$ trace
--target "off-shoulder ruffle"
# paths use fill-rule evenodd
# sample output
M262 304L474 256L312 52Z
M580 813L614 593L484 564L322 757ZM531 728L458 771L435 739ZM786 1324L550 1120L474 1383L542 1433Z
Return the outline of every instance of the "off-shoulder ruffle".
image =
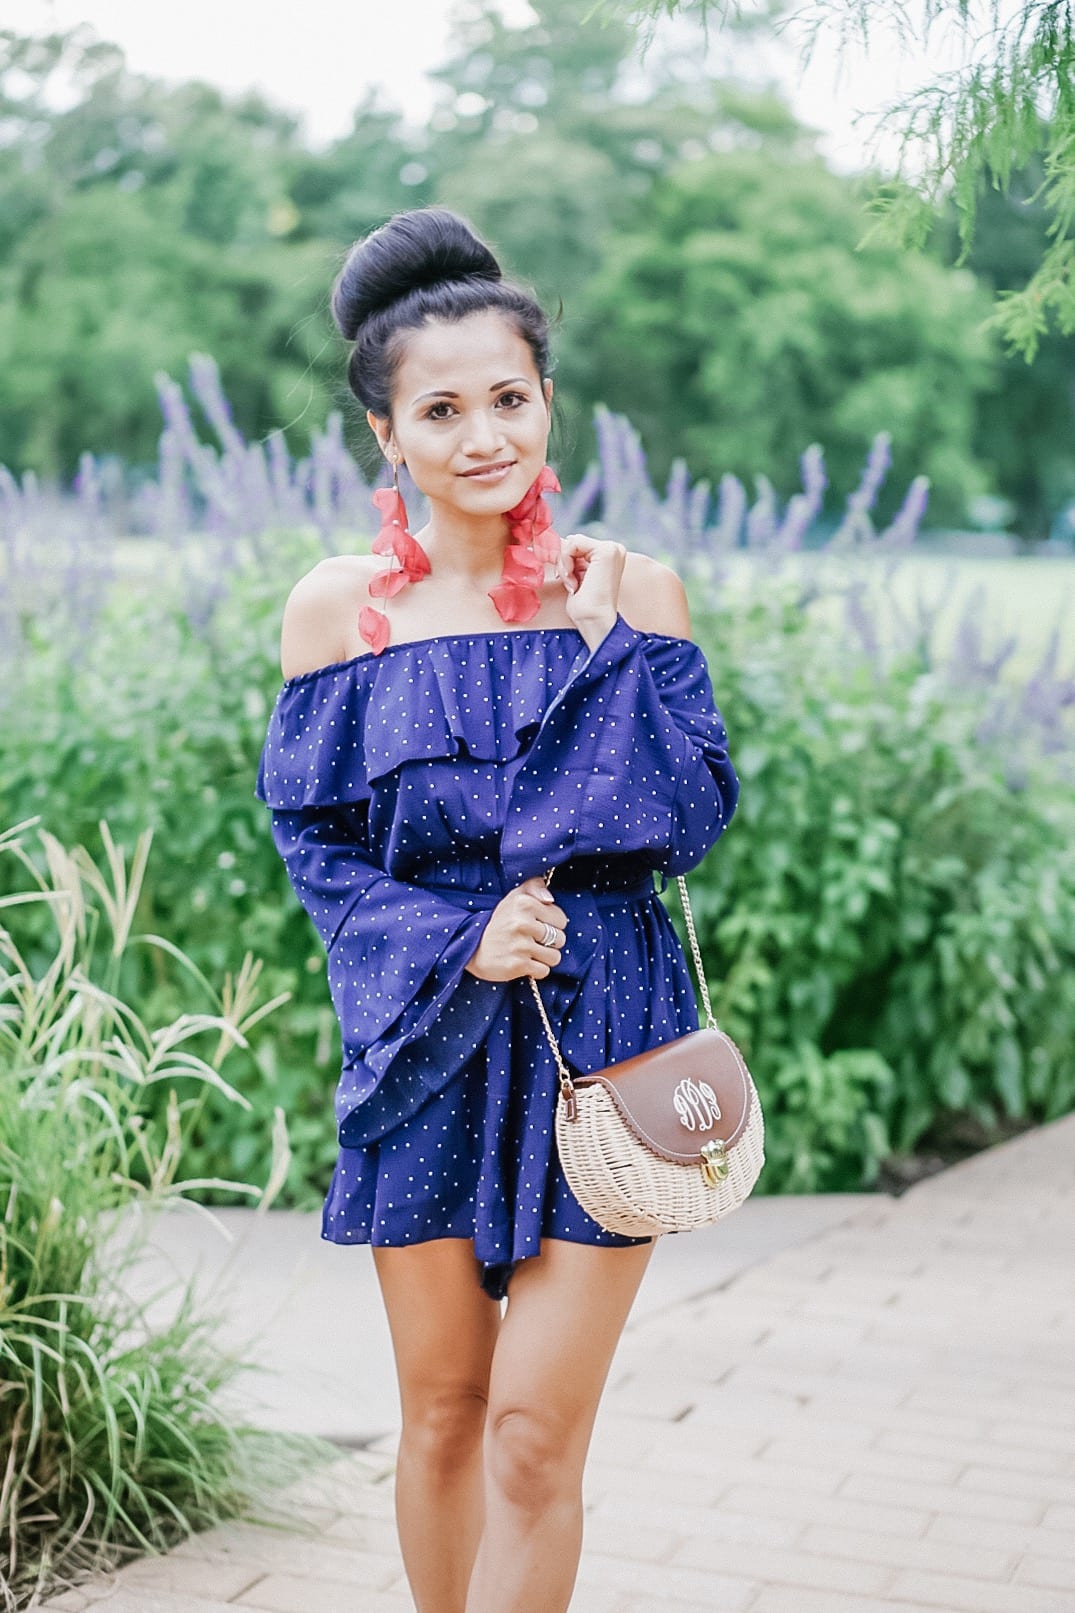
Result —
M439 637L390 645L380 656L366 654L288 679L279 691L259 766L256 795L272 808L293 810L303 806L355 804L369 798L370 786L405 763L421 759L467 757L504 764L528 748L554 698L592 655L576 628L547 628ZM700 650L688 641L655 634L641 634L643 647ZM469 643L465 679L459 676L460 650Z

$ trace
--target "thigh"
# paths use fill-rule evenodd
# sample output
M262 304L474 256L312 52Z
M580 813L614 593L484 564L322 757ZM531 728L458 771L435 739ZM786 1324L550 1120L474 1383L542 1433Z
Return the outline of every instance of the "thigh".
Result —
M490 1383L490 1416L495 1420L520 1412L528 1413L582 1456L588 1445L601 1395L621 1334L654 1248L654 1242L615 1248L544 1238L539 1255L522 1263L511 1277L507 1310L496 1344Z
M423 1408L430 1398L456 1393L485 1395L488 1388L491 1363L501 1321L500 1305L480 1288L472 1238L448 1238L399 1247L374 1246L373 1258L386 1310L392 1340L404 1419Z

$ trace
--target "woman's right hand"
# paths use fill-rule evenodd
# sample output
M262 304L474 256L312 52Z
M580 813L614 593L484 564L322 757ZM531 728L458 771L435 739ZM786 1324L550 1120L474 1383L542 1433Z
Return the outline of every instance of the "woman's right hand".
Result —
M540 874L523 881L503 898L493 910L477 950L464 968L480 980L505 981L529 975L539 979L545 978L558 963L566 937L567 915L557 904ZM558 936L551 946L543 946L540 939L546 923L558 930Z

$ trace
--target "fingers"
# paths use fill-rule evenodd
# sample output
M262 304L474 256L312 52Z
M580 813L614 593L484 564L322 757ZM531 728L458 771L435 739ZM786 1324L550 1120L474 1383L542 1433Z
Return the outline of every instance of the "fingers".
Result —
M628 551L624 545L613 540L596 540L583 533L577 533L561 540L557 563L557 572L568 594L574 597L585 591L588 602L615 604L624 570ZM600 602L597 595L604 596Z
M523 973L541 979L547 977L560 962L560 952L552 948L546 948L537 943L531 943L529 956Z
M596 539L583 532L576 532L561 539L561 553L565 550L572 552L585 552L606 549L610 551L620 550L626 554L626 547L614 540L604 539Z
M550 895L543 876L530 876L517 887L517 892L526 899L517 916L517 922L521 926L520 943L525 949L527 961L525 973L540 979L545 977L559 964L562 951L567 939L568 914ZM546 926L554 933L546 943Z
M584 533L575 533L561 539L560 555L577 555L596 558L603 553L610 555L618 554L626 557L627 550L624 545L614 540L601 540L595 539Z
M529 876L516 887L516 892L531 896L544 906L552 906L555 902L555 898L550 891L543 875Z
M566 931L568 923L568 915L548 893L548 889L542 876L531 876L517 887L520 892L531 897L534 906L529 916L542 923L546 922Z
M555 929L556 938L545 942L543 938L546 933L543 926L542 935L529 941L530 956L527 972L539 978L545 978L560 961L563 946L566 940L566 933Z

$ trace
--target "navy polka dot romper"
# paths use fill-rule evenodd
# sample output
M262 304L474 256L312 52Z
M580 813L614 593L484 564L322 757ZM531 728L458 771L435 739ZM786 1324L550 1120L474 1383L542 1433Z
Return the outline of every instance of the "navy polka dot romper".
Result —
M274 839L294 888L327 948L329 986L342 1031L343 1067L334 1100L340 1153L323 1210L322 1236L333 1242L397 1246L445 1237L473 1239L482 1287L499 1298L517 1261L538 1253L542 1236L610 1246L648 1241L606 1232L585 1214L565 1182L555 1148L556 1068L528 978L487 982L466 971L497 902L521 881L555 867L551 890L570 920L559 965L536 984L565 1059L578 1074L603 1067L696 1029L699 1019L688 961L652 878L687 872L700 862L730 822L740 791L702 650L689 640L635 630L621 616L592 652L573 627L452 634L400 643L287 680L278 694L259 768L257 794L271 809Z

